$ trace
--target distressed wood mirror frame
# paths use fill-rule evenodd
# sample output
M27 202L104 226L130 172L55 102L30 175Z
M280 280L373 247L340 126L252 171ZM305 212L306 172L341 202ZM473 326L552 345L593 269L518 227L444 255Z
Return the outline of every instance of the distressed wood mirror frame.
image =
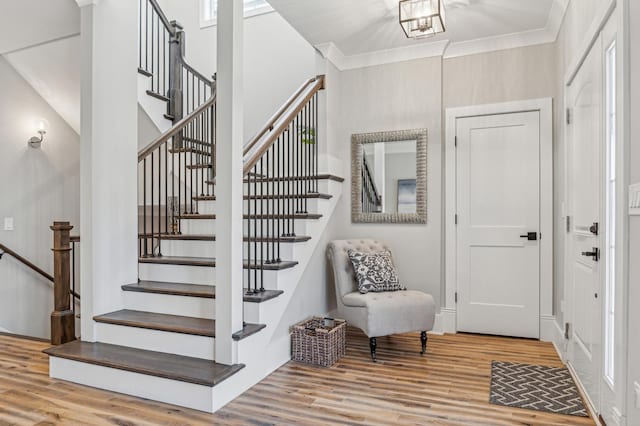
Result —
M410 130L391 131L359 134L353 134L351 138L351 215L353 223L391 223L414 224L427 224L427 129L414 129ZM371 213L363 212L362 199L362 167L365 144L369 144L385 142L401 142L416 140L416 213Z

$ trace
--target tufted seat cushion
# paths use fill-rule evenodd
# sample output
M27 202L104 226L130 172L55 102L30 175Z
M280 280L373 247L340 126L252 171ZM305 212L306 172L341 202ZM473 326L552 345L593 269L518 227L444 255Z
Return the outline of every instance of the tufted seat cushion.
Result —
M361 329L370 337L375 337L407 332L432 330L435 319L436 306L432 296L423 292L412 290L361 294L357 289L357 285L352 265L348 255L348 250L352 249L367 253L390 250L387 245L380 241L367 239L357 240L339 240L331 242L328 247L327 255L333 267L338 309L338 315L352 325Z

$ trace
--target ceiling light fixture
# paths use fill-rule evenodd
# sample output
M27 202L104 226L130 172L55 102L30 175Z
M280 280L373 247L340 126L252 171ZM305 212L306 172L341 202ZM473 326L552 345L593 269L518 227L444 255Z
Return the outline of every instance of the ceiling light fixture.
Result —
M445 10L441 0L399 0L399 16L400 24L407 38L419 39L433 36L439 33L445 32Z

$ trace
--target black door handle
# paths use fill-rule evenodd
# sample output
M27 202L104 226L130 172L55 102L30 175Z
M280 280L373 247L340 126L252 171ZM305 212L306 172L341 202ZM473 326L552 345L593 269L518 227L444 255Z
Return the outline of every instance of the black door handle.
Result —
M536 241L537 239L537 232L529 232L525 235L520 235L520 238L526 238L530 241Z
M588 252L582 252L582 255L588 257L592 257L594 261L598 262L600 259L600 252L599 248L595 247L594 247L592 251Z

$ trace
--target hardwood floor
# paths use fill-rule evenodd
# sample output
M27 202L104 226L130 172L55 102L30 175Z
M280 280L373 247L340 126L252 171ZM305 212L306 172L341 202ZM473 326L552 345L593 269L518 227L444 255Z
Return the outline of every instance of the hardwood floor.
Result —
M55 380L49 379L47 356L40 352L49 346L45 343L0 335L0 425L273 425L329 425L333 424L386 425L594 425L590 419L495 406L488 403L490 361L497 360L556 366L562 365L551 345L529 340L467 335L430 336L427 356L419 357L420 343L418 333L378 339L378 364L373 364L369 357L368 339L357 330L349 329L347 355L331 369L321 369L291 362L286 365L214 415L193 411Z

